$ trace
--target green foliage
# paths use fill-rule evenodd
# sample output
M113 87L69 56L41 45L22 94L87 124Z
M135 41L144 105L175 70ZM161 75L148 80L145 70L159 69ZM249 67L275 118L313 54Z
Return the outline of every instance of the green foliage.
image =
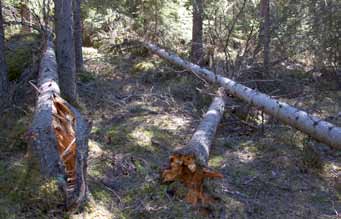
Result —
M59 190L55 180L44 180L40 175L38 164L28 157L24 158L20 155L20 159L12 158L12 162L8 163L5 161L0 161L0 201L1 205L0 210L0 218L18 218L19 216L24 218L41 218L46 217L47 212L55 208L59 204L63 204L63 198Z
M84 71L79 74L78 75L80 79L83 83L87 83L91 81L95 80L95 76L90 72Z
M31 34L19 35L15 35L11 37L8 41L8 45L9 49L5 52L7 67L8 65L8 74L10 80L14 80L18 79L23 71L32 63L32 59L36 49L38 49L39 43L39 35L33 33Z
M181 40L190 41L191 37L191 31L183 31L192 25L191 15L185 6L184 1L172 0L173 1L157 0L147 0L139 1L135 0L117 1L97 1L89 0L83 8L85 37L85 45L93 45L100 48L104 43L115 44L122 43L124 39L131 37L136 33L153 38L169 46L173 46Z
M97 48L104 46L109 46L123 43L126 38L128 37L128 33L131 33L132 21L129 17L119 13L115 10L110 8L99 10L95 8L90 7L86 9L83 9L85 16L84 20L83 25L85 35L84 44L86 46L93 46Z
M146 72L150 71L154 69L155 69L155 67L154 63L146 61L142 61L137 63L133 66L132 71L133 73Z

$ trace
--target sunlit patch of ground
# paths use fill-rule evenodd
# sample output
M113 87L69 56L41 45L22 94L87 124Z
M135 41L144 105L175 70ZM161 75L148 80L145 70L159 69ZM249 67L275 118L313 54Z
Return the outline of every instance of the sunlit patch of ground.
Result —
M88 180L91 197L83 213L72 213L71 218L336 218L337 212L341 212L341 188L336 187L341 171L340 152L313 141L300 132L269 119L263 127L259 120L248 119L242 122L227 112L219 128L212 149L209 166L224 175L223 179L206 181L204 190L215 198L216 202L208 206L194 207L188 205L183 201L187 190L179 183L161 184L159 174L168 163L169 156L174 148L186 145L210 102L212 90L199 87L202 91L199 96L196 88L203 82L185 75L178 74L155 56L143 57L132 56L128 53L121 56L106 54L92 48L84 48L86 71L79 73L78 84L82 113L93 122L89 143ZM31 121L32 105L11 115L7 114L1 120L0 139L1 150L0 161L0 218L42 218L46 217L61 218L70 217L61 208L62 204L53 183L41 181L35 168L31 169L25 156L26 145L22 138ZM340 110L341 92L317 89L314 83L304 85L302 94L294 97L281 96L280 99L336 124L340 124L338 115ZM308 143L316 146L321 156L317 158L306 147ZM288 83L294 80L291 75L282 76Z
M186 193L179 183L164 185L160 184L159 173L167 163L168 157L174 147L183 146L188 142L198 123L201 115L209 103L206 98L197 103L186 101L192 88L178 76L175 80L171 73L165 73L160 63L139 57L134 62L128 54L122 57L107 56L86 65L90 75L94 75L94 80L80 84L98 95L95 98L87 94L80 94L87 114L93 121L93 126L90 143L89 176L90 189L96 202L103 203L106 209L112 209L123 218L335 218L336 212L340 212L340 195L336 192L334 180L341 168L337 158L322 153L323 168L307 167L309 158L304 148L306 136L295 130L277 123L265 124L263 133L260 126L254 130L254 126L261 125L258 120L248 127L247 123L252 121L241 122L227 115L226 120L219 128L208 165L224 175L224 179L205 182L206 190L216 198L217 202L211 206L201 208L188 206L183 200ZM308 87L303 89L307 94L293 98L280 97L284 101L322 117L337 114L339 109L337 102L341 100L338 93L324 93L322 97L316 94L314 89Z

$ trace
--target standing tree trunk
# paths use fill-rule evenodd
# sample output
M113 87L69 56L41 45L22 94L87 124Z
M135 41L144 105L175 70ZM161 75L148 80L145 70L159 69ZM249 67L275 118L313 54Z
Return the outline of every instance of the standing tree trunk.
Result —
M49 23L50 19L49 21L50 10L51 0L43 0L42 5L42 6L43 22L45 27L49 26Z
M0 109L2 105L3 106L4 103L6 103L8 92L8 87L9 85L7 73L7 66L5 60L5 55L4 51L5 47L4 42L4 33L2 11L2 4L1 0L0 1Z
M76 67L76 71L79 72L83 70L83 63L82 44L83 44L82 39L82 27L81 8L81 0L73 0L73 11L74 29L75 55Z
M24 33L30 33L31 31L31 23L32 19L30 10L28 6L27 5L27 0L22 0L21 3L20 10L21 20L23 24L25 23L29 25L22 25L22 27L21 31Z
M203 56L203 0L192 0L193 14L192 38L191 59L193 63L199 64L202 62Z
M271 0L262 0L261 3L261 7L260 12L262 19L263 17L262 29L263 53L263 62L265 73L269 73L270 67L270 44L271 40L270 31L270 5L269 1Z
M77 102L76 79L75 51L73 31L73 24L72 1L70 0L54 0L55 6L55 21L56 43L56 51L57 57L58 69L60 80L60 86L62 95L69 101L73 103Z

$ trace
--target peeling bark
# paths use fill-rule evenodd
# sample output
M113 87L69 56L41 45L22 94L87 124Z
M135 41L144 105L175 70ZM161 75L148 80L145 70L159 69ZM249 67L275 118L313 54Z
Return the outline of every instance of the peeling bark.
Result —
M232 80L217 74L209 70L184 60L175 54L166 51L150 43L144 43L145 47L159 56L196 74L203 77L207 80L213 83L216 83L225 88L230 94L258 107L263 111L269 114L283 122L307 134L313 138L319 141L337 149L341 149L341 128L320 119L305 112L273 98L265 94L249 88Z
M83 119L81 115L78 111L59 96L60 92L58 84L57 63L52 41L48 40L47 45L40 64L40 69L38 79L38 83L39 95L37 101L35 114L28 137L29 143L32 147L33 151L39 156L41 171L44 176L61 178L66 180L60 184L65 193L66 201L66 207L69 209L77 208L86 198L87 189L86 178L86 164L88 153L88 137L90 129L89 123Z
M164 182L168 182L178 180L180 180L189 190L186 197L186 201L194 205L200 201L203 203L211 202L211 198L203 192L203 181L207 178L222 178L222 175L209 169L207 166L212 143L218 126L224 113L226 97L222 88L221 88L210 106L208 111L204 116L200 124L189 143L186 147L176 150L170 158L170 165L162 174L162 178Z

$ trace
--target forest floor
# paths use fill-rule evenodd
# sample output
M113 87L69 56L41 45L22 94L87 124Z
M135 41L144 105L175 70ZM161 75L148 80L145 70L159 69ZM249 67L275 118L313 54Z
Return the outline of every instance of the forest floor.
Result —
M84 48L86 71L79 74L78 86L81 111L93 124L89 143L88 178L91 200L82 213L72 215L73 218L338 218L338 212L341 212L341 193L335 189L335 178L341 171L340 153L314 142L298 131L271 120L264 124L260 124L258 110L251 107L249 116L237 115L228 109L218 130L210 158L209 166L224 175L223 179L205 182L206 192L215 197L216 201L210 205L192 207L184 201L185 190L180 183L160 184L160 173L167 164L169 156L174 148L186 145L211 101L215 87L209 87L193 75L166 63L156 56L133 52L121 55L103 53L93 48ZM48 196L51 185L41 185L37 178L39 173L29 168L26 152L26 145L22 137L29 126L34 109L34 90L27 85L24 100L18 102L15 109L7 110L1 120L0 143L0 218L65 218L56 200ZM278 84L268 85L263 89L270 93L276 90L278 97L282 100L323 118L336 115L341 111L341 91L331 90L308 75L292 70L282 70ZM320 156L309 150L306 144L315 144Z

